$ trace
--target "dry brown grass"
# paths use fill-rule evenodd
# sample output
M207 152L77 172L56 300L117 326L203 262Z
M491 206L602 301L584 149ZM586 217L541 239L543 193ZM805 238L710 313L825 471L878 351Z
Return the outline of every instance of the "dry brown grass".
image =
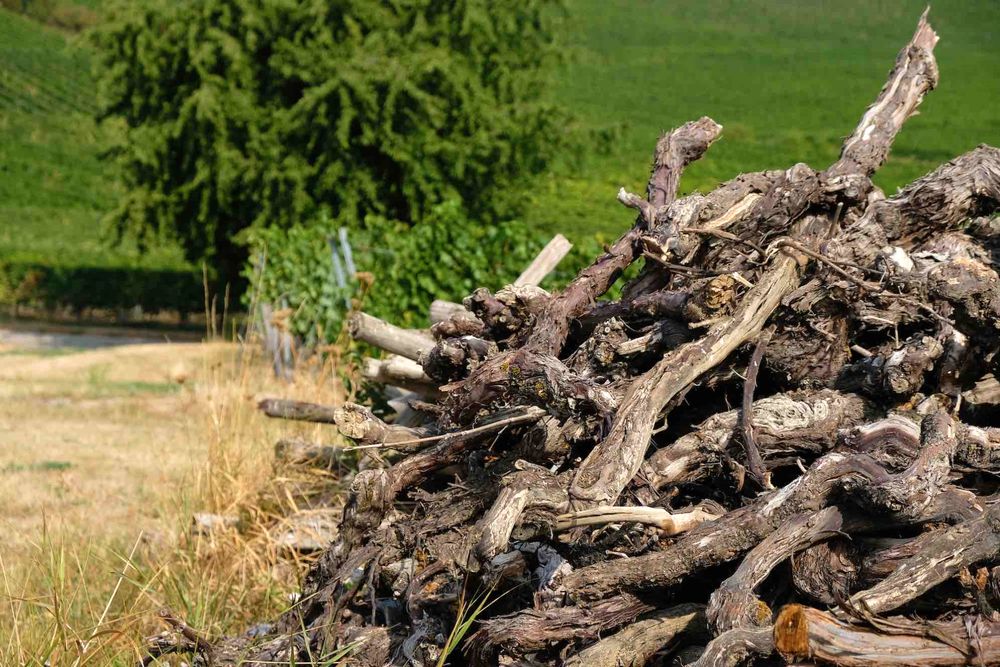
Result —
M273 422L259 415L255 404L262 395L282 395L339 404L346 392L329 365L306 372L292 385L276 382L267 365L234 345L213 343L187 346L140 346L48 357L0 352L0 471L0 499L7 545L0 553L0 664L102 665L135 664L142 650L141 637L164 629L156 614L164 606L209 637L273 616L288 607L303 566L277 550L267 532L275 517L303 503L302 485L336 491L337 475L310 479L273 469L273 442L290 433L327 441L334 436L329 428ZM188 538L187 527L194 510L241 515L241 530L220 531L206 538Z

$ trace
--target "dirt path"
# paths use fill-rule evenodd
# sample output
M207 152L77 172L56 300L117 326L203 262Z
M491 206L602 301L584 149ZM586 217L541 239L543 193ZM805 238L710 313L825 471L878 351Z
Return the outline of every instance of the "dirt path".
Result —
M235 346L221 343L136 344L107 347L108 341L58 338L45 341L22 337L0 344L0 530L5 536L5 548L16 554L41 541L44 528L74 531L83 538L99 535L106 537L135 535L141 529L155 530L166 498L177 496L178 487L204 455L204 444L200 442L191 415L198 383L210 374L212 366L233 357ZM73 343L96 349L68 348Z

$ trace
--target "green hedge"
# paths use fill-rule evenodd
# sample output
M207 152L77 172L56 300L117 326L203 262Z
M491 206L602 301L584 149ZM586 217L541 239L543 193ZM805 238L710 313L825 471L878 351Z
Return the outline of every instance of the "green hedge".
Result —
M202 275L192 271L122 267L91 267L55 266L39 262L0 259L0 304L47 307L69 307L75 310L96 309L118 310L141 306L145 312L176 311L184 314L204 311L204 289Z

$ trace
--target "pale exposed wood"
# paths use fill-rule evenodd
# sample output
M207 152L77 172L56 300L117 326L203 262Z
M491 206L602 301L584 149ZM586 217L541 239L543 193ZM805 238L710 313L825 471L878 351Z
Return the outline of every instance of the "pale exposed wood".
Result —
M752 656L769 656L774 649L771 629L767 627L749 629L737 628L720 633L711 640L697 660L687 667L737 667L743 664Z
M565 342L571 320L580 315L593 300L605 293L620 273L636 259L638 239L643 231L656 222L641 216L636 226L624 235L589 267L583 270L570 284L548 303L539 318L528 344L533 351L557 356ZM680 127L663 136L657 146L652 174L649 181L649 203L654 207L666 206L675 196L681 170L689 163L699 158L718 137L723 127L706 117Z
M514 282L515 285L540 285L544 278L555 269L558 264L572 249L572 244L561 234L557 234L545 246Z
M513 283L514 285L533 286L539 285L549 273L551 273L572 248L572 244L561 234L557 234L546 245ZM439 299L435 299L431 304L429 314L432 324L446 321L456 315L468 313L467 309L461 304Z
M869 405L861 396L828 390L798 394L778 394L755 401L752 406L758 444L766 458L784 455L815 456L830 450L836 442L838 429L847 429L862 424ZM697 481L704 478L711 467L711 462L734 448L734 436L738 432L740 411L733 410L718 413L699 425L697 429L653 453L641 467L639 477L657 492L672 484ZM919 431L914 430L914 448L918 445Z
M270 529L270 537L278 548L303 553L312 553L322 550L337 538L342 512L340 508L332 509L302 510L281 519Z
M428 352L434 346L434 340L430 335L420 331L401 328L364 313L359 312L351 315L349 322L349 328L351 335L354 339L363 341L388 352L402 356L415 361L419 360L421 354Z
M424 371L422 366L417 362L402 356L391 355L383 359L365 358L362 365L362 375L365 379L375 382L397 386L421 394L436 394L435 385L431 379Z
M747 470L750 476L761 489L774 489L770 481L770 476L765 469L754 431L752 403L758 376L765 349L774 331L764 330L759 335L747 369L746 377L744 382L741 415L741 431L747 464Z
M502 488L489 510L476 525L474 534L479 536L474 555L481 561L491 560L507 548L512 532L527 507L543 505L551 509L564 508L566 500L566 481L564 476L557 476L544 469L533 466L513 473L504 479Z
M851 596L851 603L874 613L882 613L893 610L905 604L944 581L957 575L961 568L1000 557L1000 504L989 506L981 516L958 524L946 530L928 534L921 542L919 551L899 566L894 572L874 586Z
M779 564L806 547L839 534L843 527L843 519L837 507L828 507L816 512L795 516L781 526L747 554L737 570L711 595L707 613L708 619L715 630L719 633L735 629L746 629L768 626L771 621L771 611L763 601L756 597L755 591Z
M688 511L673 512L657 507L642 507L623 506L619 507L599 507L558 515L554 528L558 531L564 531L578 527L634 522L654 526L668 536L676 535L687 531L704 522L717 519L721 514L716 511L711 511L698 507L692 508Z
M364 517L366 521L374 521L376 526L399 493L421 480L430 472L458 462L469 449L483 437L504 428L539 421L545 412L536 408L516 408L503 413L496 413L483 424L471 429L421 438L421 442L432 440L436 443L396 463L390 469L367 470L359 472L352 483L352 496L357 501L356 518ZM400 441L392 444L396 447L417 443L413 441Z
M828 175L836 177L854 174L869 176L885 161L893 140L905 121L915 113L925 94L937 85L939 76L933 50L939 38L927 21L927 12L925 11L910 42L900 51L893 68L877 99L867 110L851 136L844 142L839 160L828 171Z
M988 374L976 382L975 386L962 394L963 399L969 403L976 406L985 405L1000 405L1000 381L992 374Z
M870 203L860 218L845 229L845 234L828 249L829 254L842 260L852 260L863 265L869 265L887 244L908 248L946 230L957 229L965 221L976 216L989 215L1000 205L1000 149L985 145L980 145L903 188L891 197Z
M940 495L944 495L951 458L957 446L954 426L946 414L938 412L925 419L920 452L906 470L892 476L868 454L847 455L835 452L823 456L795 481L774 492L760 496L750 504L729 512L718 519L698 526L664 550L629 559L607 562L578 569L566 577L563 588L572 596L587 599L598 598L612 590L639 590L672 585L685 576L736 558L755 546L794 516L816 512L826 506L834 493L848 490L856 501L865 503L872 511L891 512L885 518L906 524L925 521L940 514L941 508L933 502Z
M526 613L488 620L468 641L473 654L483 656L480 664L489 664L488 658L495 649L515 648L519 652L543 649L554 640L576 640L597 639L601 634L614 629L642 613L653 610L651 605L630 595L610 597L586 608L570 606L545 610L530 610Z
M609 433L582 463L570 488L572 507L581 508L614 503L625 486L636 474L644 458L655 422L660 412L670 400L704 373L718 364L740 345L757 334L783 297L798 286L799 264L795 255L780 253L754 289L747 294L737 313L726 321L716 325L701 339L684 345L667 355L648 372L633 382L621 403Z
M437 299L432 301L429 312L429 317L432 324L434 324L448 320L453 315L457 313L467 313L466 308L461 304L445 300Z

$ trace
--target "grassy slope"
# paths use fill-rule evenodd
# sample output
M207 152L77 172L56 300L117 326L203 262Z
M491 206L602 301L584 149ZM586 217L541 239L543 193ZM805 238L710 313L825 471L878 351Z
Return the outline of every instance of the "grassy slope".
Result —
M660 131L706 113L725 125L723 139L685 175L682 190L705 189L742 171L786 166L800 160L820 167L835 158L840 142L878 91L898 49L909 38L924 0L817 2L666 0L568 0L568 22L563 32L571 60L554 82L553 95L575 110L585 128L621 128L613 152L588 158L566 156L564 170L538 184L527 216L530 221L577 238L597 232L612 238L631 218L613 199L619 185L642 190L652 146ZM109 249L99 220L115 199L114 184L98 157L103 142L91 118L94 90L85 48L57 32L0 9L0 259L31 258L64 265L181 268L178 250L165 247L143 259L131 248ZM981 141L1000 143L996 63L1000 58L1000 3L981 1L935 3L931 18L942 38L937 50L943 82L900 136L890 161L876 179L890 191Z
M569 20L563 36L570 49L571 62L561 71L552 93L575 110L585 127L596 128L624 124L614 152L569 165L570 176L555 176L540 184L528 216L533 223L574 236L602 231L613 237L633 218L613 198L621 185L643 192L651 152L659 132L705 114L725 125L723 137L703 160L690 168L682 183L682 190L708 189L742 171L785 167L800 160L820 168L835 159L843 136L848 134L879 90L899 48L909 39L926 1L853 0L810 2L667 0L568 0ZM1000 2L933 2L931 21L941 37L937 50L942 85L925 100L920 115L907 123L877 181L888 193L980 142L1000 143L1000 80L996 77L1000 55Z
M102 217L115 200L114 182L99 159L104 142L93 120L95 93L88 54L78 38L71 38L11 12L0 10L0 260L31 260L61 266L184 268L178 249L163 247L142 259L133 246L109 247L108 235L101 225Z

